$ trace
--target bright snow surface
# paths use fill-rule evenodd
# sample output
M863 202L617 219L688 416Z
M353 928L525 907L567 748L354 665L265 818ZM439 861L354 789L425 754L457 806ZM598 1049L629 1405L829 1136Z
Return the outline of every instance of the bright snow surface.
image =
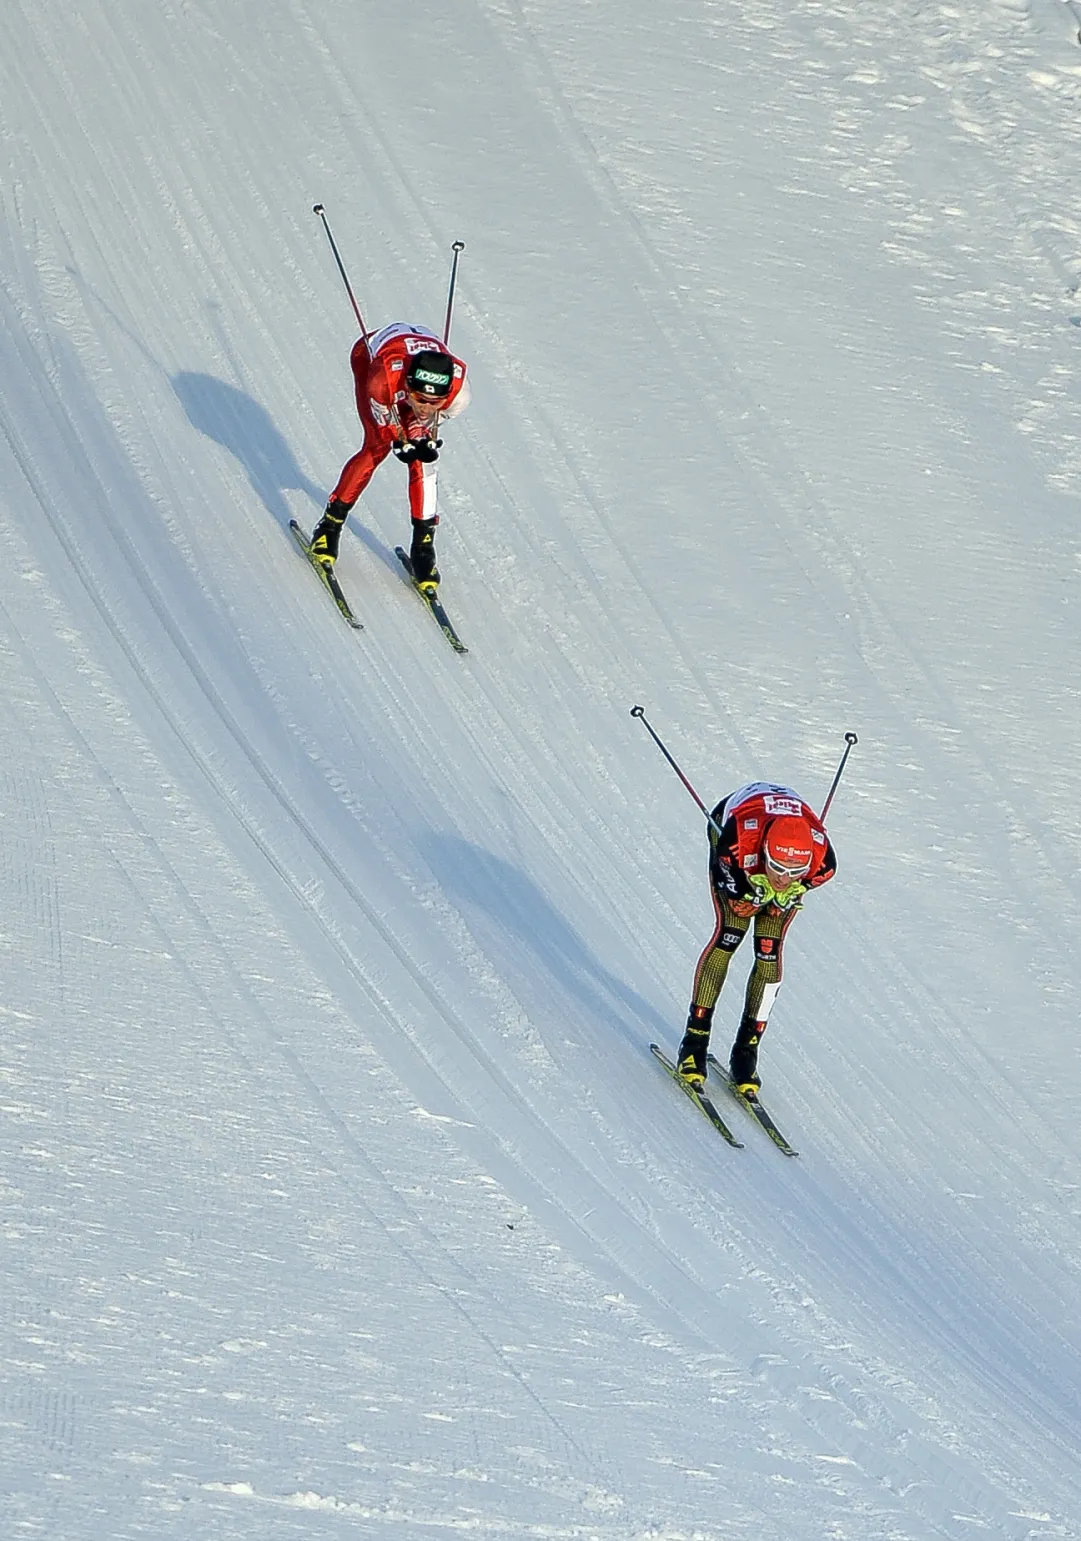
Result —
M0 1256L0 1489L4 1536L90 1541L442 1536L760 1541L1081 1537L1081 1192L1076 957L1081 916L1081 297L1079 7L1064 0L464 0L396 6L367 0L7 0L1 43L0 617L3 1246ZM762 775L823 799L848 729L861 735L829 819L841 874L797 919L763 1060L766 1100L802 1155L787 1162L734 1106L745 1149L727 1148L650 1058L648 1042L678 1043L696 958L711 929L702 818L629 709L639 702L708 800ZM338 571L367 628L350 633L287 536L290 515L310 525L358 436L348 366L354 319L312 204L323 201L370 326L401 318L442 326L451 241L466 241L452 340L471 364L475 403L446 433L440 554L446 602L471 650L455 657L403 581L391 548L407 535L403 469L388 461L350 522ZM748 946L717 1012L722 1056L738 1017Z

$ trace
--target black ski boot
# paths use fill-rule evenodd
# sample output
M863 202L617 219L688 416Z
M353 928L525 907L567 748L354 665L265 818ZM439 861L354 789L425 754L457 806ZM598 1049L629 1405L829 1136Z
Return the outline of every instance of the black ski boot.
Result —
M738 1091L747 1096L755 1096L760 1089L761 1081L757 1071L757 1063L759 1044L767 1023L744 1018L741 1022L731 1052L729 1065L731 1078Z
M343 503L331 498L321 519L313 532L310 550L312 557L328 570L332 569L338 557L340 536L352 505Z
M682 1078L698 1090L704 1088L707 1076L707 1056L714 1008L691 1005L686 1030L677 1055L677 1068Z
M440 575L437 568L434 541L438 517L427 520L417 520L413 522L410 558L414 580L418 587L431 591L435 590L440 581Z

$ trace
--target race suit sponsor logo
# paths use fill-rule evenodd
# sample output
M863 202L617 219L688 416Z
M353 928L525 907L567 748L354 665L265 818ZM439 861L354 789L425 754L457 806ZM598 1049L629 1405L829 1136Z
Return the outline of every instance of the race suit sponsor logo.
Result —
M803 813L802 803L795 798L767 794L764 798L764 805L767 813L774 816L782 815L802 817Z

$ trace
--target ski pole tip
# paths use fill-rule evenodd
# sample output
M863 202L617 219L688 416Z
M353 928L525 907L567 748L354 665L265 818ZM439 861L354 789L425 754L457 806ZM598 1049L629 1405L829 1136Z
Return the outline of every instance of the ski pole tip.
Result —
M631 717L642 717L644 714L644 709L639 705L634 705L630 710Z
M858 736L853 732L850 731L845 733L845 742L852 747L858 743Z
M313 206L313 213L318 216L322 216L325 211L324 206L320 203L318 203Z
M462 252L465 248L465 242L460 240L455 240L452 246L452 252Z

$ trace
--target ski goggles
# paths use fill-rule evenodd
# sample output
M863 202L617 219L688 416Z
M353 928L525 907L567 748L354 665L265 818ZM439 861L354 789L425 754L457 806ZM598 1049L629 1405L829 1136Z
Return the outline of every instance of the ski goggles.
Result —
M768 871L782 881L777 885L782 887L798 881L807 875L810 870L813 858L790 866L778 862L767 853L765 857L765 864Z
M449 399L449 391L444 395L437 397L416 393L411 389L407 387L407 394L409 402L414 411L432 411L441 410L447 403Z

